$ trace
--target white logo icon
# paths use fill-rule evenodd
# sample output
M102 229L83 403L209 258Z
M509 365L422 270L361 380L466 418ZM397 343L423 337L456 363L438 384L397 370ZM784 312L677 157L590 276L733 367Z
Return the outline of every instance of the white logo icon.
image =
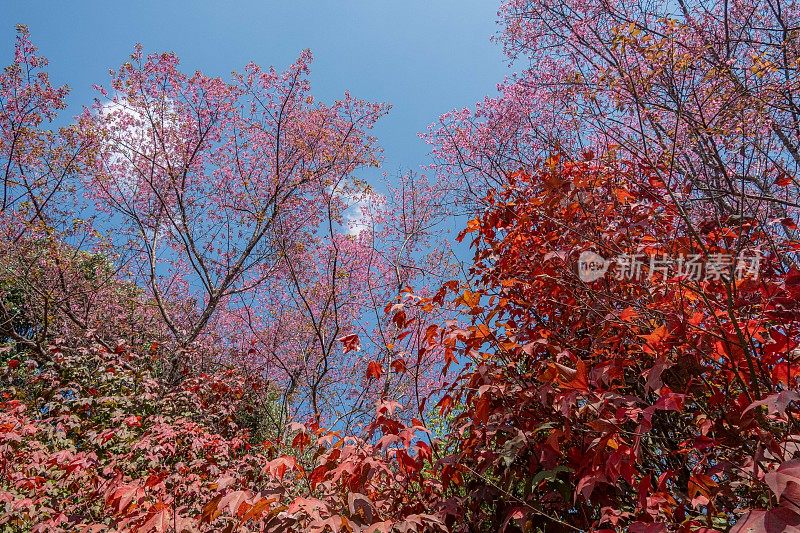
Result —
M579 278L584 282L592 282L604 276L612 262L605 259L601 256L591 251L584 251L579 255L578 266L578 270Z

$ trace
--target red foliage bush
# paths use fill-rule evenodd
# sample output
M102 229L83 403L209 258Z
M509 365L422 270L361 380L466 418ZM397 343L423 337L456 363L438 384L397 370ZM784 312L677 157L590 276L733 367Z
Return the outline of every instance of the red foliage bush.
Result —
M139 357L124 350L109 352L102 346L91 344L76 348L51 346L59 361L41 369L35 363L12 369L13 379L55 394L37 408L7 396L0 405L0 506L0 525L10 530L57 531L250 531L391 531L427 531L444 529L439 519L426 513L427 502L437 491L437 482L422 475L423 460L430 458L430 448L413 437L421 428L407 427L396 418L397 404L380 405L366 440L340 436L311 425L293 424L292 444L266 441L257 444L236 419L244 389L252 386L232 372L187 379L181 388L167 392L138 363ZM102 374L79 381L71 370L94 367ZM120 357L134 363L136 372L119 365Z
M513 173L504 187L486 198L489 207L461 235L472 235L476 253L472 269L475 286L458 297L472 324L448 328L444 336L458 340L470 362L439 406L445 412L456 408L451 437L455 452L443 460L443 484L453 488L467 523L480 524L486 530L520 527L647 531L708 531L728 528L747 510L778 504L766 517L796 523L798 515L790 472L798 452L796 389L800 303L800 273L791 261L800 243L753 218L697 218L672 201L657 171L614 160L561 161L553 156L539 170ZM759 272L747 275L733 263L724 275L693 279L686 271L665 273L650 267L649 257L698 257L705 265L718 254L738 255L761 249ZM641 254L641 275L625 274L618 265L593 282L580 279L578 255L589 250L606 257ZM764 520L757 512L749 520Z

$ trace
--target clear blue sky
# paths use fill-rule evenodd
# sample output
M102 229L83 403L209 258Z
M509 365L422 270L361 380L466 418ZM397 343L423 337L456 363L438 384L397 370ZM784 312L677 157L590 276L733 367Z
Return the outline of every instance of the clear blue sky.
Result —
M0 65L10 64L15 23L28 24L34 41L50 60L50 72L54 82L72 87L67 115L75 115L94 95L91 84L108 82L108 68L116 68L127 59L137 41L149 52L174 51L180 56L184 70L224 76L252 60L264 67L273 65L282 70L291 63L303 48L311 48L316 58L312 67L313 94L327 102L349 90L356 97L391 103L394 109L375 129L385 153L384 170L392 174L400 168L416 169L427 162L428 147L416 136L442 113L456 107L469 106L487 94L494 94L496 84L506 73L506 65L499 46L489 41L496 31L497 0L356 0L166 1L71 1L0 0Z

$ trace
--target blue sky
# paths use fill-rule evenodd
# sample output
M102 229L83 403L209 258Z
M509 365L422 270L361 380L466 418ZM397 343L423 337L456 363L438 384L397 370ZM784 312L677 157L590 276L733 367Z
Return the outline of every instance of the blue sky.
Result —
M393 104L392 112L375 129L384 150L384 170L391 175L401 168L415 170L427 162L428 146L416 136L442 113L456 107L470 106L487 94L494 94L496 84L508 72L499 46L489 40L496 31L497 2L490 0L339 0L333 0L132 2L86 1L62 2L0 0L0 36L3 44L0 65L10 64L15 23L28 24L34 41L51 61L49 70L54 82L70 84L68 116L75 115L94 95L91 84L108 82L108 68L116 68L127 59L137 41L149 52L174 51L180 56L184 70L224 76L252 60L264 67L273 65L282 70L291 63L303 48L311 48L316 58L312 67L313 94L327 102L350 90L354 96Z

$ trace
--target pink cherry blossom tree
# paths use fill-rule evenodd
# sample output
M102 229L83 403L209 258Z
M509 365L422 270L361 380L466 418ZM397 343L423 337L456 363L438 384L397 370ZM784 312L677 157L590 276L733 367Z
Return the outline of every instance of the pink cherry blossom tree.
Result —
M798 135L797 78L798 45L793 33L800 17L796 4L777 1L719 2L691 1L640 3L625 2L508 0L500 8L502 31L498 38L514 65L523 68L520 74L509 77L500 87L500 96L482 101L475 108L449 112L428 136L436 147L443 175L468 175L467 187L483 184L471 197L480 197L483 190L504 180L509 172L528 166L556 151L578 156L588 149L625 155L649 167L663 169L664 178L684 201L691 196L711 199L714 210L729 216L748 216L756 212L763 222L797 213L798 183L795 176L800 162L800 139Z

